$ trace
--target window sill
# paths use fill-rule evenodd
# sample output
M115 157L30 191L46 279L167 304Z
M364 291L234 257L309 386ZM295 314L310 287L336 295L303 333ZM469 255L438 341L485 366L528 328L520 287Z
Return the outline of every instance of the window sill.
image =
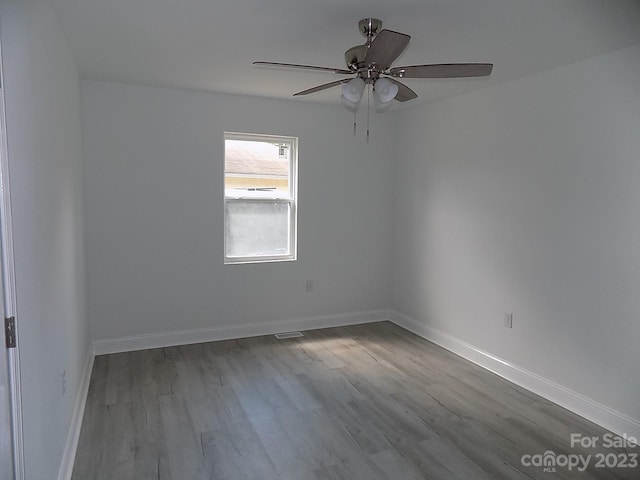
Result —
M267 263L290 262L297 261L297 256L279 256L277 257L247 257L229 258L225 258L224 265L249 264Z

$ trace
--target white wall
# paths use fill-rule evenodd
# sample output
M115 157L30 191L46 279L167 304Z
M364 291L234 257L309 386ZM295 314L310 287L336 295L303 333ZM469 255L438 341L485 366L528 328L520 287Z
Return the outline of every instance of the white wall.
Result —
M424 106L397 116L400 143L397 152L393 286L393 305L397 311L551 380L636 419L640 419L640 350L637 343L640 336L640 213L640 45L526 78ZM515 313L513 330L503 328L504 312Z
M83 82L83 121L86 150L86 209L90 315L94 339L106 339L161 332L245 325L388 308L390 302L391 176L389 119L379 115L372 119L372 142L367 145L361 132L354 140L352 114L338 106L88 81ZM299 137L299 195L298 262L245 265L223 265L223 183L224 131L290 135ZM313 280L314 292L305 292L305 280Z
M3 0L0 4L0 23L4 72L9 162L11 180L17 295L18 340L20 351L26 472L27 480L50 480L57 475L89 346L88 325L86 320L82 196L82 158L79 85L76 68L48 3L40 0ZM66 395L62 395L61 374L66 370Z

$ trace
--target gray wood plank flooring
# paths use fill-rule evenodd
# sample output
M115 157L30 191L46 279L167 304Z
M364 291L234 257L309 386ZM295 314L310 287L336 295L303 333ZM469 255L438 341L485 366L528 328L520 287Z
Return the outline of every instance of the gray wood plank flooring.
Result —
M312 480L338 479L359 480L444 479L448 480L543 479L640 479L640 468L597 468L595 454L639 455L640 448L610 450L570 448L571 432L601 438L607 431L387 321L364 325L308 331L304 337L282 340L267 336L99 356L95 360L72 480L267 480L271 479ZM557 465L555 472L521 464L522 455L544 454L548 450L558 455L592 455L586 472Z

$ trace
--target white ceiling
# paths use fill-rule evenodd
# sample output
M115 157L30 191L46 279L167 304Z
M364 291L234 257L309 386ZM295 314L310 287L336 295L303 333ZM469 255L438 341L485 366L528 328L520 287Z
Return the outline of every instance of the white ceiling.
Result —
M345 77L331 74L255 67L250 62L257 60L308 64L344 68L343 54L346 48L365 42L357 28L358 20L367 17L381 18L384 27L412 35L411 44L393 66L430 63L487 62L496 64L491 79L410 79L405 82L421 96L412 103L429 101L536 73L640 42L640 0L258 0L52 0L84 78L281 98L290 98L292 93ZM339 89L333 89L297 99L301 101L338 102Z

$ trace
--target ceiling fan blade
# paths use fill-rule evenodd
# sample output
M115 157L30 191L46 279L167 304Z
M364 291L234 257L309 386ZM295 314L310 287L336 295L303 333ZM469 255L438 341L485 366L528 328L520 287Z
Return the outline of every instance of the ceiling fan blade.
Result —
M308 95L309 94L318 92L326 89L346 83L352 79L343 79L318 86L296 93L292 96Z
M338 74L346 74L351 75L354 73L352 71L343 69L327 67L316 66L295 64L272 62L255 61L252 65L280 67L293 68L330 72Z
M389 67L407 47L411 37L405 34L389 30L384 29L374 38L366 54L364 62L367 65L374 64L383 70Z
M395 67L390 69L387 74L397 78L445 78L476 77L489 76L493 68L493 64L487 63L459 63L455 64L436 64Z
M404 84L396 80L389 78L389 80L398 86L398 92L396 96L395 95L395 100L401 102L405 102L417 98L418 96L414 91Z

